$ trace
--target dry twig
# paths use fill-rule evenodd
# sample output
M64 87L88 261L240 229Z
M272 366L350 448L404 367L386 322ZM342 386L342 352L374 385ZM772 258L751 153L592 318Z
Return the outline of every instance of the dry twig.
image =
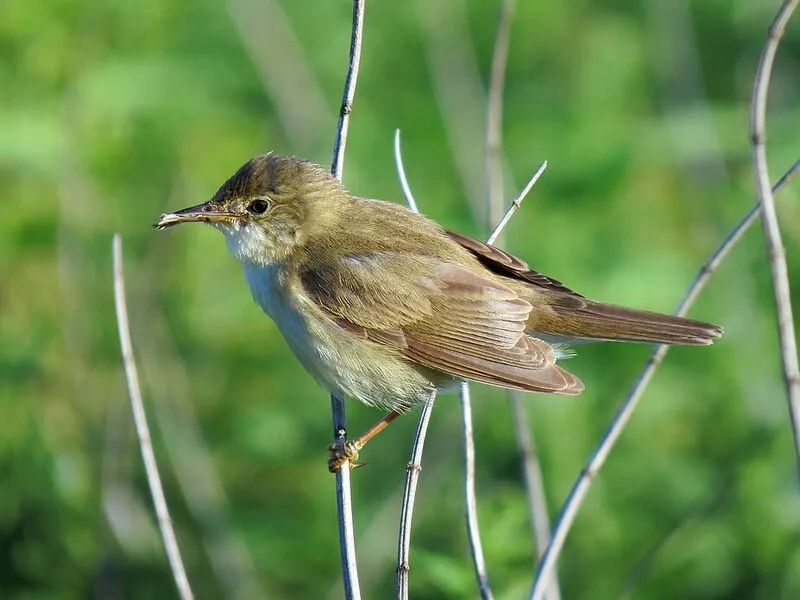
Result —
M467 3L462 0L417 0L415 3L435 98L439 106L443 125L453 158L461 180L464 194L474 214L482 214L484 201L485 175L482 169L475 167L483 162L485 105L483 86L474 45L472 41L467 14Z
M626 398L620 406L598 445L573 486L561 510L548 546L539 564L529 596L532 600L541 600L551 572L579 509L588 492L592 480L602 466L631 416L647 385L669 349L665 344L656 347L635 381ZM759 215L761 204L756 204L731 232L714 252L709 260L701 267L674 314L684 316L691 307L720 264ZM772 192L776 192L792 179L800 168L800 161L797 161L775 185Z
M402 503L396 574L396 590L398 598L408 600L408 580L410 553L410 544L411 528L416 490L418 482L424 444L436 394L435 391L421 409L421 413L413 444L411 460L407 467L407 474ZM400 146L400 129L395 130L394 144L395 160L403 191L410 209L414 212L418 212L417 206L410 189L403 164Z
M504 85L508 56L511 24L516 6L516 0L503 0L496 34L491 66L487 105L486 130L486 156L487 204L488 204L487 219L490 224L496 224L500 220L503 198L502 145L502 118Z
M475 489L475 455L470 392L468 382L462 382L459 389L459 395L462 407L465 459L465 493L466 517L470 551L482 600L493 600L493 595L489 583L480 534L477 512L477 503Z
M306 154L315 147L330 121L331 115L322 87L304 55L304 50L279 0L227 0L227 12L256 71L266 93L275 108L279 122L292 148L300 154Z
M349 127L350 116L355 95L357 81L360 62L363 32L364 12L365 0L354 0L353 5L352 28L349 55L349 64L344 88L342 101L334 145L331 171L334 176L341 180L344 166L345 149Z
M488 581L477 516L474 469L475 460L469 387L466 382L459 387L459 396L462 408L465 456L465 492L466 516L470 548L481 596L485 600L493 597ZM397 597L407 597L408 545L403 543L403 535L410 536L410 527L411 515L406 516L406 510L413 511L413 490L410 504L406 504L407 489L404 498L403 521L401 525L401 540L398 559L398 593L405 586L405 596L400 595ZM532 503L544 503L544 497L538 464L530 464L536 459L531 449L529 432L523 455L526 468L526 487L536 492ZM486 242L491 243L497 238L541 175L548 164L544 161L537 170L518 197L514 199ZM400 149L400 132L396 129L394 142L395 160L401 184L409 206L417 213L417 208L407 180ZM424 441L427 424L429 405L423 409L415 441L415 448ZM542 511L547 522L546 503L532 509L536 516L535 523L541 523ZM549 523L545 527L545 543L549 530ZM531 468L536 475L530 475ZM412 482L410 477L406 485ZM554 593L559 595L556 587ZM407 519L408 525L404 524Z
M487 244L494 244L510 220L519 208L522 202L527 195L538 180L547 167L547 161L543 161L537 170L517 197L513 201L501 219L495 226L487 240Z
M192 600L193 596L183 564L159 475L143 404L136 366L134 360L127 313L122 265L122 244L120 234L115 234L113 241L113 274L115 305L122 356L133 415L149 486L157 516L159 527L174 579L182 600Z
M211 567L219 583L222 596L228 600L257 600L271 596L259 580L254 561L243 538L232 522L228 500L210 451L202 433L196 409L188 394L190 388L184 365L176 349L163 314L149 297L143 302L140 297L139 313L148 315L141 346L141 366L146 384L151 391L153 400L155 424L160 432L179 487L182 492L191 515L200 526L200 537Z
M770 187L765 145L766 131L765 127L767 98L772 68L779 44L792 13L798 4L798 0L785 0L770 27L768 37L757 70L751 110L751 134L756 183L763 216L762 223L768 250L775 298L784 381L785 385L798 465L800 470L800 374L791 301L788 268L772 191Z
M353 0L352 26L348 68L334 145L331 171L334 176L341 180L344 166L344 156L352 104L354 99L360 59L363 31L365 0ZM350 464L346 463L335 472L338 524L343 579L346 599L360 599L361 595L358 577L352 513L352 502L350 486ZM342 445L347 441L344 399L331 394L331 405L334 435L334 442Z
M465 488L466 516L470 550L481 597L486 600L493 597L488 579L478 523L475 487L475 460L473 430L471 412L471 403L468 383L463 383L459 389L459 396L462 408L465 456ZM520 206L525 197L538 179L546 167L547 162L543 162L518 197L513 201L488 238L487 243L492 244L500 235L503 229ZM532 453L523 453L523 460L534 458ZM532 466L526 461L526 474ZM530 502L535 502L532 496Z
M538 563L538 559L542 556L550 538L550 523L542 473L538 457L525 410L524 400L521 393L517 391L510 391L509 396L517 441L523 467L523 476L528 500L532 532L536 545L536 551L534 555L534 564ZM547 595L549 600L560 600L560 593L557 578L553 577Z
M470 396L468 384L464 383L459 389L459 395L462 407L465 453L465 480L466 514L470 550L481 595L484 600L492 598L492 593L488 581L478 523L475 496L474 461L474 446ZM503 230L543 172L547 165L546 160L540 166L519 195L510 205L489 236L486 243L491 244L501 235ZM534 489L527 477L530 470L534 469L539 475L539 483L541 483L541 475L537 465L530 464L535 457L532 452L522 452L526 478L526 486L529 492ZM540 497L529 495L529 502L537 504L544 501L543 492ZM517 432L525 426L515 420ZM524 415L516 413L514 417L524 419ZM522 439L518 437L518 442L522 448ZM535 513L540 512L538 508L532 509ZM528 442L531 436L528 431ZM537 489L542 490L540 485Z
M400 144L400 129L396 129L394 139L394 150L396 165L401 184L405 198L410 209L414 212L419 212L414 198L408 182L403 163Z
M421 408L421 413L412 449L411 459L407 466L406 481L402 503L400 529L398 545L398 562L396 572L396 592L398 600L408 600L409 584L408 576L410 567L409 563L411 528L416 491L420 472L422 469L421 462L427 430L436 395L435 390Z
M491 67L487 106L486 135L486 163L488 222L495 225L497 231L490 236L489 243L502 243L501 231L504 224L501 219L503 196L502 120L504 84L507 64L511 25L516 7L516 0L503 0L496 35ZM550 526L542 475L529 424L526 407L520 393L509 390L508 397L522 468L535 548L533 559L535 565L543 553L550 535ZM548 600L561 600L557 578L553 577L548 590ZM532 180L531 186L545 167L545 162Z

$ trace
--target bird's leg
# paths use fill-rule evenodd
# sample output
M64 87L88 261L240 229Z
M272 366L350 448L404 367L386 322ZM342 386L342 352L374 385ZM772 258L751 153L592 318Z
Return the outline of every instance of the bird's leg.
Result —
M330 455L328 462L329 471L333 473L342 467L345 462L350 462L353 469L363 465L357 462L360 451L366 443L387 427L388 425L402 413L397 411L391 411L362 435L343 444L335 443L329 445L328 448Z

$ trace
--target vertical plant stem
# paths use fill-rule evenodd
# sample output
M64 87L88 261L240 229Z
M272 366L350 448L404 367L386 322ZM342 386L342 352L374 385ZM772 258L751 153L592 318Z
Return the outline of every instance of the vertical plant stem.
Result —
M421 463L427 431L435 399L437 393L433 392L430 397L423 405L412 449L411 460L407 466L406 481L402 503L400 527L398 546L398 558L396 572L396 593L398 600L408 600L409 592L410 548L411 528L416 491L419 478L419 474L422 469Z
M482 600L493 600L493 595L489 583L478 523L477 506L475 487L475 453L469 383L461 382L459 393L462 408L465 456L465 509L470 551L477 580Z
M418 482L425 439L436 394L434 391L422 408L413 444L411 460L407 467L406 482L404 488L398 544L398 551L396 573L396 593L398 599L408 600L409 589L410 545L411 529L416 490ZM409 208L414 212L418 212L417 206L408 183L402 159L400 144L400 130L396 129L394 140L394 149L396 164L401 183Z
M477 516L474 470L475 459L471 407L468 383L463 383L459 390L462 407L465 453L465 481L466 513L469 542L476 578L483 599L491 598L492 594L488 581ZM486 242L492 244L501 234L504 228L543 172L547 163L543 162L523 190L514 200L500 219ZM534 465L528 464L530 460L536 460L532 453L520 452L526 467L523 472L527 475L530 471L538 471L538 464ZM529 496L529 502L534 503L540 500L539 496L535 497ZM534 488L530 485L525 485L528 491ZM519 430L520 425L515 422L515 426ZM537 508L532 510L540 512Z
M364 22L364 8L365 0L353 0L351 40L349 54L349 62L334 145L331 172L340 181L343 175L344 159L350 116L354 99L360 61ZM358 577L352 510L352 496L350 486L350 464L346 463L335 472L338 525L342 571L346 600L360 599L361 595ZM342 445L347 441L346 416L344 400L333 393L331 397L331 408L335 443Z
M487 221L495 225L501 217L503 198L502 148L502 116L505 76L508 58L511 25L516 7L516 0L503 0L496 33L491 66L487 105L486 134L486 166L487 192Z
M356 87L359 70L363 35L365 0L353 0L353 6L351 40L349 54L349 63L345 83L334 145L331 172L337 179L341 180L343 175L345 150L349 128L350 117L355 96Z
M503 195L502 124L502 116L505 74L507 67L511 25L516 7L516 0L503 0L496 33L491 68L487 107L486 137L487 214L489 223L496 227L486 242L502 244L502 229L517 209L521 201L546 167L546 161L531 179L526 189L501 219ZM533 450L534 446L525 404L519 393L509 390L508 397L520 457L535 544L534 564L543 552L550 534L549 521L541 471L537 456ZM548 592L548 600L561 600L557 579L553 577Z
M533 537L536 545L536 550L534 554L534 564L538 564L538 560L543 556L550 537L550 523L542 473L541 468L527 416L522 394L516 391L510 391L509 396L518 447L521 458L524 483L527 497ZM553 577L546 591L548 600L560 600L561 596L557 578Z
M140 388L137 369L135 364L128 320L127 306L125 296L122 260L122 244L121 237L117 232L113 239L113 275L115 306L122 357L134 421L148 482L157 516L158 524L175 583L182 600L192 600L193 596L184 567L163 490L152 445Z
M361 596L358 574L352 507L352 497L350 479L351 470L349 462L345 464L335 472L335 488L337 504L337 517L343 582L346 600L359 600ZM347 441L345 426L346 418L344 400L333 394L331 400L335 443L342 445Z
M766 110L768 90L775 56L786 26L799 0L785 0L771 25L758 67L754 88L751 112L752 147L756 182L762 213L762 223L770 262L778 325L783 374L799 472L800 474L800 367L798 357L785 248L783 244L773 194L770 187L765 143L766 133Z

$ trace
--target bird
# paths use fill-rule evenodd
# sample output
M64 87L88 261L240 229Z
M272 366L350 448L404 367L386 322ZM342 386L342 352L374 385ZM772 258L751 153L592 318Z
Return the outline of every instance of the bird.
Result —
M188 222L206 223L223 233L229 252L240 262L254 300L275 323L292 351L311 376L331 393L389 410L389 414L363 435L343 445L330 445L329 469L333 472L347 462L355 466L362 446L399 415L461 381L470 380L508 389L559 395L577 395L585 388L580 379L557 363L570 354L569 347L587 341L618 341L676 345L709 345L722 336L723 328L709 323L591 300L529 266L525 261L501 249L444 228L427 217L398 204L355 196L322 166L298 157L269 153L252 157L205 203L162 215L154 227L161 229Z

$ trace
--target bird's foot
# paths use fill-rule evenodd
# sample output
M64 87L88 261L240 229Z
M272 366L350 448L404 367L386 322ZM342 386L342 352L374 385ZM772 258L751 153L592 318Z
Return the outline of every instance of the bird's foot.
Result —
M352 469L363 466L363 463L358 463L359 453L364 444L359 438L351 441L347 441L343 443L334 443L329 445L327 449L330 453L328 461L328 468L331 473L334 473L342 467L345 463L349 462Z

